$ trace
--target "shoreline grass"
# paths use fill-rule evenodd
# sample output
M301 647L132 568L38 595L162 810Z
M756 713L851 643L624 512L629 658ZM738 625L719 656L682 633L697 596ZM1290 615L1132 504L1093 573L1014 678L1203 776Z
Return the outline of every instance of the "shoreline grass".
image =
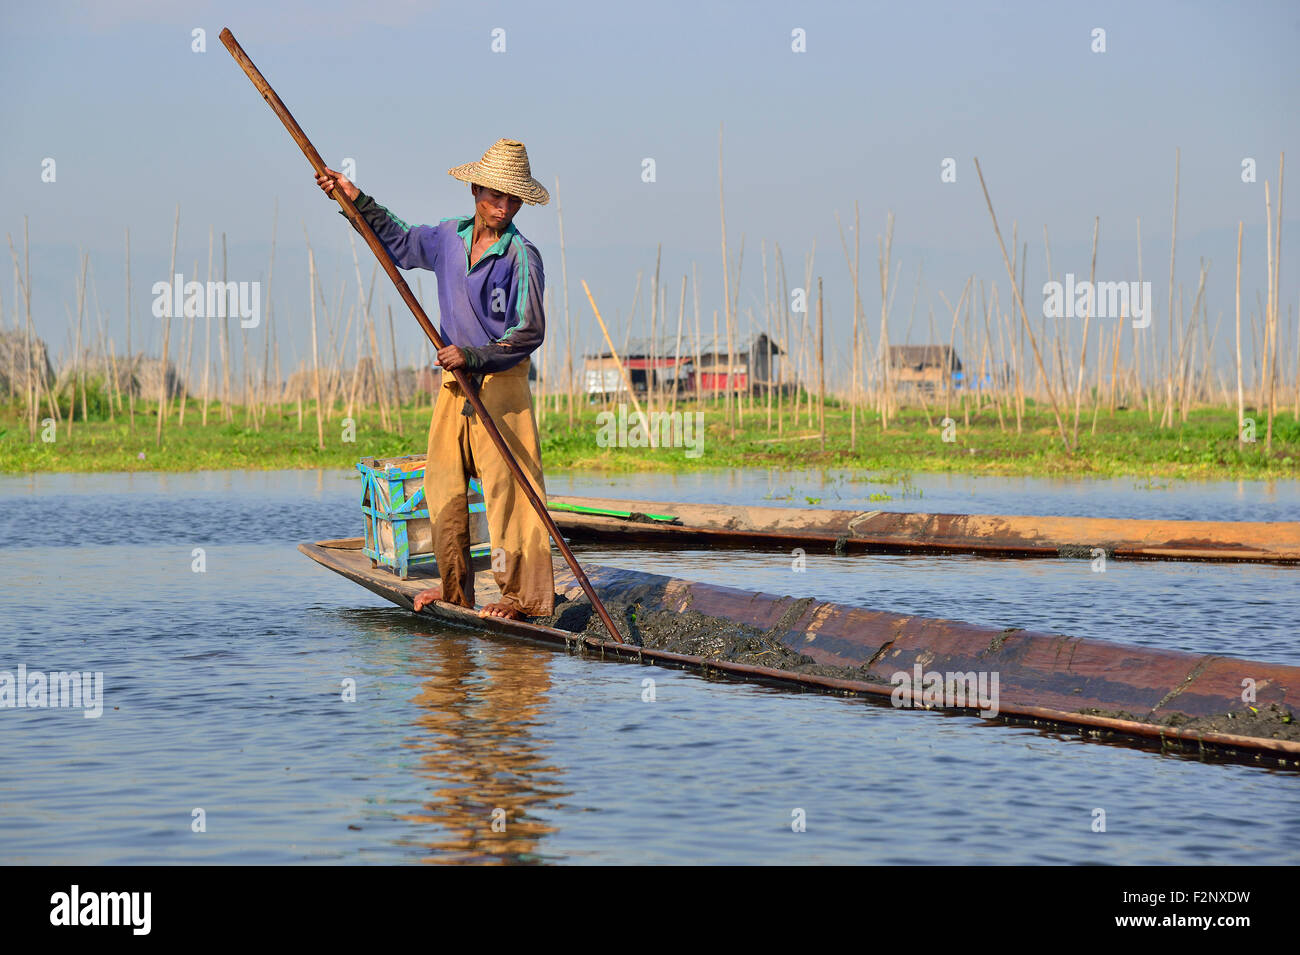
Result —
M783 438L777 439L775 421L769 433L765 409L755 406L732 438L720 405L681 403L681 413L703 412L704 433L698 456L689 456L685 447L599 447L599 406L581 406L571 431L565 413L547 409L540 426L544 467L627 473L686 471L757 467L801 469L810 467L1048 477L1156 477L1164 479L1295 479L1300 476L1300 424L1288 413L1275 418L1272 452L1267 454L1262 441L1238 445L1235 408L1192 409L1185 424L1165 429L1151 423L1145 408L1100 413L1095 436L1082 428L1078 449L1071 455L1062 448L1050 410L1030 403L1021 434L1009 421L1004 431L991 409L956 421L946 442L936 414L929 423L921 409L905 409L893 416L887 431L881 432L878 417L859 409L857 451L849 451L850 424L848 407L826 402L826 450L804 414L796 421L787 412ZM177 426L174 414L167 420L161 447L156 445L156 404L138 403L134 433L125 418L77 420L69 440L66 422L56 428L46 420L31 443L19 404L0 405L0 473L177 471L247 469L350 468L362 457L423 453L430 411L426 403L402 408L404 434L382 429L376 412L354 413L354 440L348 442L341 411L327 415L324 450L318 449L313 407L307 404L300 432L296 407L271 408L257 431L243 408L234 409L234 423L221 423L220 405L210 405L208 426L201 426L197 400L191 400L184 429Z

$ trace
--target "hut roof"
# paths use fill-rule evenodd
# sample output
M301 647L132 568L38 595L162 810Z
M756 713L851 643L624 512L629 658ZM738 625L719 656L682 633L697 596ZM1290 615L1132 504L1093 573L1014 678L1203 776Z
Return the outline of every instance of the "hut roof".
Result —
M892 367L901 368L910 367L918 371L928 368L942 368L946 366L956 369L962 368L960 359L950 345L890 345L890 363Z

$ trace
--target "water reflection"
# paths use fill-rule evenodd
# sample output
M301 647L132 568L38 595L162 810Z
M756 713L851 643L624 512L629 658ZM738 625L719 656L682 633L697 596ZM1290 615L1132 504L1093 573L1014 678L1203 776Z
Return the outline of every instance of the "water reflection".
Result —
M554 652L529 646L493 646L445 635L419 641L410 654L413 667L425 681L414 697L416 734L402 744L418 754L418 772L429 780L432 789L421 810L398 817L418 825L421 833L410 842L429 848L425 862L529 863L540 861L539 844L554 829L536 817L536 810L555 807L564 793L556 787L562 770L546 758L547 741L537 735L550 689L549 665Z

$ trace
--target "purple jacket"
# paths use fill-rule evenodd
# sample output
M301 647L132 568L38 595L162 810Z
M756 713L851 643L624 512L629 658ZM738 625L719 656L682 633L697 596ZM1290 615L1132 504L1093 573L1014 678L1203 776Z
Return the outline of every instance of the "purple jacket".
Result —
M543 342L545 330L543 303L544 275L540 252L511 223L498 241L470 268L469 259L474 217L444 218L436 225L409 225L362 192L355 204L400 269L431 269L437 277L441 332L446 342L462 348L470 373L482 375L502 371L519 363Z

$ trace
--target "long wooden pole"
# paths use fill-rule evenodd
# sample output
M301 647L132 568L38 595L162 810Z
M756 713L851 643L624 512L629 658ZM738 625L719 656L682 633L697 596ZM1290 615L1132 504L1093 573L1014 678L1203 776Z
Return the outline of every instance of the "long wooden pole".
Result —
M488 413L464 369L457 368L452 373L503 459L560 550L578 582L599 614L614 643L622 642L617 628L548 512L539 494L509 449L496 424ZM395 265L378 237L342 189L335 189L333 195L349 221L360 233L376 256L426 335L438 350L445 344ZM225 27L220 34L222 42L287 129L318 175L324 175L326 167L318 152L272 88L245 53L229 29Z

